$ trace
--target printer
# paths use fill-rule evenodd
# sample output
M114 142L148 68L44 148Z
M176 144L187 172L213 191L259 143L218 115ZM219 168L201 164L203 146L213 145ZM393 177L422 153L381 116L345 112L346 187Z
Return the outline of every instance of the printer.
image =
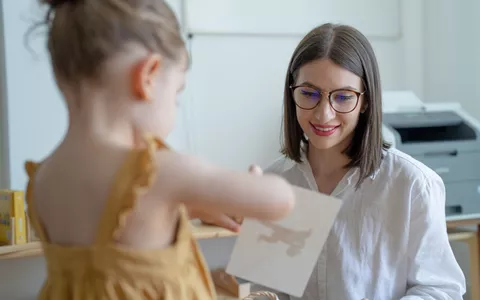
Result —
M447 219L463 218L461 216L480 216L480 123L470 115L457 103L422 103L412 92L384 92L383 133L386 140L394 147L410 155L435 171L443 179L446 189L446 208Z

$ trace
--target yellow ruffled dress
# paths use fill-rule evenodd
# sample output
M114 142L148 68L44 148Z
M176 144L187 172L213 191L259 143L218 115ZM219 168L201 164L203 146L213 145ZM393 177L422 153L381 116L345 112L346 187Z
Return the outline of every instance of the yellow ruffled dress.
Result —
M123 226L123 220L135 204L138 195L150 187L155 170L155 151L166 146L160 141L149 137L147 148L142 150L132 150L120 171L107 202L103 217L100 223L94 245L83 247L58 245L51 243L35 211L32 196L34 177L39 164L28 161L25 166L29 177L29 182L26 195L30 220L41 240L47 265L47 277L39 295L38 300L148 300L204 300L217 299L207 266L196 242L192 235L189 220L184 208L180 206L180 218L174 244L167 248L158 250L142 250L129 248L115 244L114 239L115 232Z

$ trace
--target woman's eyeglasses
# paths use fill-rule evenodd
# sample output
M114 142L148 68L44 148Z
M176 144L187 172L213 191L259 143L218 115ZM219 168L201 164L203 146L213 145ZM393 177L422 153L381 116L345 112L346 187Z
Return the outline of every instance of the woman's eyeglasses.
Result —
M297 86L290 86L295 104L300 108L306 110L312 110L318 106L322 98L322 94L326 95L333 110L339 113L348 113L354 111L358 104L360 96L366 92L359 92L347 89L339 89L328 92L324 92L314 87L307 85L299 85Z

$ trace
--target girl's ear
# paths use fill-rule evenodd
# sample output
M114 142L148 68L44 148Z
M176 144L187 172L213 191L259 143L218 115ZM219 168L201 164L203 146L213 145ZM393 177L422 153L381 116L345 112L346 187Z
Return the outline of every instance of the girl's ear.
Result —
M159 73L162 62L162 57L158 54L151 54L138 62L134 67L131 76L131 85L132 93L138 101L151 101L153 97L153 92L156 81L155 80Z

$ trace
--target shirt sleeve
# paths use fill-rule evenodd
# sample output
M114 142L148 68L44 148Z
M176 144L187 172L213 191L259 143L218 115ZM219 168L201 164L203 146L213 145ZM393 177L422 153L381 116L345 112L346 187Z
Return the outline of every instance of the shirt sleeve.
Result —
M425 178L424 184L417 196L412 200L410 225L409 232L407 294L400 300L463 300L462 296L466 290L465 277L455 258L449 242L446 228L445 209L445 187L441 178L435 173Z

